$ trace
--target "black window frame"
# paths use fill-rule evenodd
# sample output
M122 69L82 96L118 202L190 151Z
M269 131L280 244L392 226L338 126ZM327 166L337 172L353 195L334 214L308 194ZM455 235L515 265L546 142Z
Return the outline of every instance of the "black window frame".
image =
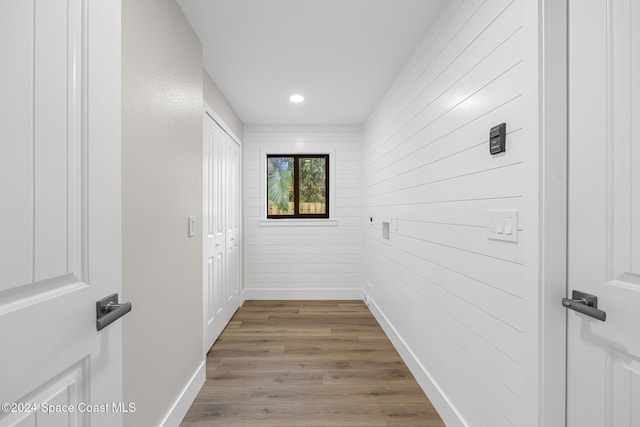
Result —
M265 186L264 190L266 194L266 219L330 219L330 168L329 166L330 158L329 154L315 154L267 154L266 158L267 164L270 157L271 158L289 157L294 159L294 215L275 215L269 214L268 176L268 167L265 171ZM321 158L325 159L325 214L303 214L299 213L299 160L305 158Z

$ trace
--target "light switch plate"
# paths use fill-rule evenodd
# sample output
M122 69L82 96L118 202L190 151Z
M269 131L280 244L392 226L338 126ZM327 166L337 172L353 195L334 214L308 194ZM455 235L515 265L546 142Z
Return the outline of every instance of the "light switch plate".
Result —
M488 211L487 226L486 224L487 235L488 239L516 242L518 241L518 211L513 210L511 211L503 210L505 211Z
M395 232L399 231L398 230L398 221L399 223L398 217L395 216L391 218L391 221L392 229Z
M193 237L195 236L196 220L195 216L189 216L188 219L188 235L189 237Z

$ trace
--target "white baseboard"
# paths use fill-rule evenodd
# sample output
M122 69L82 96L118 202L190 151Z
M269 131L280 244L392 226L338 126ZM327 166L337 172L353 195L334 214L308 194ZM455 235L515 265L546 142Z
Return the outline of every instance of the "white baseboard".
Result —
M165 417L159 425L161 427L179 427L187 412L203 385L206 379L206 365L204 360L203 360L189 381L172 406Z
M364 296L364 292L362 288L344 289L336 289L317 288L313 289L244 289L244 299L247 300L363 300Z
M368 303L369 309L372 313L398 352L416 380L427 396L444 422L449 427L463 427L467 426L464 420L425 368L420 362L407 344L373 300L369 298Z

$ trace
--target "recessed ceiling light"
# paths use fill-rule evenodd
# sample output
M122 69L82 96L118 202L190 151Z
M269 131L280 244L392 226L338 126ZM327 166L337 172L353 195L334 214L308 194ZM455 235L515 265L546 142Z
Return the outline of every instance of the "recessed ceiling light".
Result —
M290 98L289 98L292 103L300 103L304 101L304 97L302 95L294 94L295 95L291 95Z

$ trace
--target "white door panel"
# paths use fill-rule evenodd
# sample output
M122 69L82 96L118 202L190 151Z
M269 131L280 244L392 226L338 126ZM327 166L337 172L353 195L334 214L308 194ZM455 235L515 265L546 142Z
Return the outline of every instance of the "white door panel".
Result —
M0 54L3 59L0 83L0 157L2 208L0 212L0 354L0 401L11 404L0 411L0 426L117 426L122 424L122 413L115 411L98 414L82 411L87 405L120 403L122 398L121 321L100 332L96 331L96 301L111 293L120 292L120 80L120 9L117 2L88 6L86 0L10 0L0 4ZM74 411L47 412L48 404L71 405Z
M568 315L567 422L568 426L640 426L640 336L637 332L640 316L640 244L638 236L640 197L639 155L640 61L640 6L632 0L571 0L569 26L569 253L568 257L569 291L578 290L598 296L598 309L606 311L606 321L602 322L571 310Z
M3 149L0 158L0 195L2 195L2 219L0 226L0 269L3 278L0 284L0 291L33 281L33 142L33 116L32 112L33 88L33 55L28 53L33 51L34 26L33 28L34 4L29 1L14 1L10 4L3 5L0 15L0 39L13 41L0 43L0 58L4 59L0 70L2 93L0 104L0 139ZM9 141L22 141L22 143L13 143L9 146Z
M239 170L240 158L238 145L227 135L226 140L227 151L226 156L227 179L226 194L227 226L227 258L226 297L230 307L237 306L239 299L239 246L238 242L239 238L239 185L240 179ZM234 309L228 313L229 320L235 310Z
M222 331L238 307L239 301L239 252L238 231L239 219L238 194L240 178L239 171L239 147L218 125L212 118L205 114L204 119L204 215L205 230L204 237L204 298L205 304L204 309L205 325L204 350L208 351Z
M36 30L34 44L35 70L34 77L34 155L35 227L35 265L34 276L35 282L67 274L67 251L61 250L67 239L67 223L68 205L59 202L66 199L68 170L67 139L67 82L71 77L67 71L67 56L61 53L67 51L67 30L68 26L66 0L54 0L45 2L36 2L35 15ZM76 153L76 148L72 147L71 153Z
M219 179L216 152L216 139L215 130L208 122L205 116L204 127L204 150L203 154L204 164L203 205L204 203L203 222L205 226L204 235L204 254L205 258L204 279L204 305L203 309L205 318L204 335L205 344L214 340L213 335L218 323L218 309L220 278L221 267L220 247L218 234L219 228L216 220L220 217L217 213L219 203L215 196L217 189L217 183Z

